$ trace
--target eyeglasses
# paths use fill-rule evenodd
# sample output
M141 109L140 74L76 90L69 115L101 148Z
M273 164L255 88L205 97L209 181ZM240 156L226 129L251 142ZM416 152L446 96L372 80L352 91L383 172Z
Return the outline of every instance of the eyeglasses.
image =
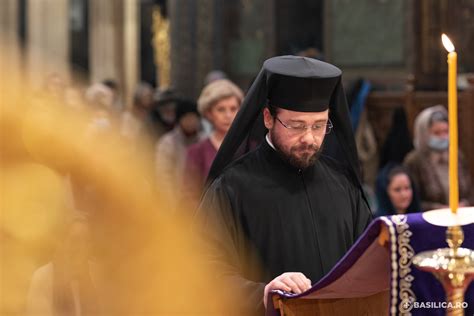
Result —
M307 126L306 124L297 122L293 123L283 123L276 115L275 117L276 119L282 126L291 131L295 134L301 134L306 133L308 129L311 129L311 131L313 135L315 134L319 135L324 134L329 134L333 127L332 121L328 120L327 124L324 124L318 123L311 126Z

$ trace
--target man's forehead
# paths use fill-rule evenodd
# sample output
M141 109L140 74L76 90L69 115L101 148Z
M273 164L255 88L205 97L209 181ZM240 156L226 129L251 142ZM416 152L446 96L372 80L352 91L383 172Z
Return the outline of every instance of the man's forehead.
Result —
M328 118L329 110L327 110L320 112L303 112L293 111L279 108L278 113L280 117L292 120L311 121L324 120Z

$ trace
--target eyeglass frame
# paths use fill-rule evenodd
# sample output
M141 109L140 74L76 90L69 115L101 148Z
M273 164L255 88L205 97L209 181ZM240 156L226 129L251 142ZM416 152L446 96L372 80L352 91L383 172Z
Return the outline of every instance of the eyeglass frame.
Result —
M293 130L299 134L305 134L310 128L313 135L316 130L314 129L317 124L313 124L312 126L304 125L300 128L296 128L288 125L284 123L276 116L275 115L275 119L284 127L289 130ZM325 125L325 133L320 133L325 135L329 134L334 126L330 119L329 118L326 124L321 124L321 127Z

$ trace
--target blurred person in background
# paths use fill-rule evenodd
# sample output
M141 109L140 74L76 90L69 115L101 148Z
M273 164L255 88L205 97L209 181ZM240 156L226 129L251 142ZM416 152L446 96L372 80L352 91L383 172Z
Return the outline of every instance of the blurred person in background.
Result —
M376 216L381 216L398 214L413 213L421 211L419 200L414 184L407 170L403 166L391 163L386 165L379 174L376 181L376 193L378 205Z
M415 121L414 134L414 149L405 157L404 164L412 176L416 186L419 190L421 202L421 208L425 211L435 209L448 207L449 199L449 134L448 115L444 106L437 105L423 110L417 117ZM459 152L459 170L458 174L459 184L459 207L472 205L474 201L470 175L467 165L461 152Z
M112 101L111 112L115 115L117 115L122 112L123 108L123 105L120 99L121 97L121 93L119 85L116 80L108 78L104 79L101 83L107 87L109 88L112 93Z
M30 102L36 105L42 106L43 105L48 105L48 103L54 102L59 104L64 103L65 99L65 89L69 86L65 78L57 72L50 72L45 75L40 87L34 90L31 96Z
M84 96L80 89L73 87L68 87L64 92L64 102L66 106L74 111L83 111L85 107L85 103Z
M380 193L386 189L387 173L389 171L396 165L402 165L405 157L413 148L413 141L408 126L405 109L402 107L398 107L393 110L390 128L380 150L378 171L375 180L373 194L368 196L373 197L374 205L371 204L371 209L377 216L389 214L384 209L392 210L392 207L387 202L386 195L384 199L384 204L380 206L382 209L377 205L377 200L381 200ZM422 211L419 206L417 212ZM412 178L412 187L414 187ZM412 213L415 210L411 209ZM379 193L375 194L377 190Z
M204 80L204 86L208 85L214 81L224 79L228 79L227 75L224 71L220 70L211 70L206 76ZM203 132L206 136L210 135L212 132L212 126L210 122L203 117L202 116L201 121Z
M190 208L196 208L203 189L213 161L240 107L243 97L243 93L241 89L228 79L220 79L212 82L204 87L198 100L198 109L202 116L212 124L212 133L200 142L190 146L186 154L185 171L182 179L184 199L189 203Z
M113 91L108 87L101 83L97 83L92 85L86 90L85 94L85 98L86 102L91 110L91 120L90 124L87 129L87 133L91 133L109 131L113 124L112 106L113 108L114 96Z
M58 100L62 100L64 95L64 93L66 86L67 86L64 78L59 74L55 72L51 72L46 78L44 86L44 92L50 97L57 98Z
M163 184L159 189L170 201L170 210L174 210L179 198L179 188L180 182L183 177L187 148L191 145L199 141L201 135L200 116L195 102L188 100L181 100L177 101L176 118L177 123L174 129L164 135L156 144L155 161L156 179Z
M141 82L136 87L133 98L133 103L131 109L123 112L121 120L121 134L125 137L132 140L134 139L146 137L151 137L153 132L153 123L151 119L151 111L153 104L153 95L154 91L152 86L149 83Z
M94 265L91 259L90 244L90 234L87 219L82 216L77 216L71 223L64 228L64 232L58 239L58 247L52 261L36 270L33 274L27 298L27 316L56 316L60 315L69 316L100 315L100 300L97 288L98 270Z
M217 80L226 79L228 79L226 73L221 70L211 70L206 76L204 80L204 85L207 85Z
M158 89L154 96L154 102L152 112L152 117L154 124L155 128L155 132L158 138L164 134L170 131L174 128L176 120L176 102L178 98L175 92L171 89Z

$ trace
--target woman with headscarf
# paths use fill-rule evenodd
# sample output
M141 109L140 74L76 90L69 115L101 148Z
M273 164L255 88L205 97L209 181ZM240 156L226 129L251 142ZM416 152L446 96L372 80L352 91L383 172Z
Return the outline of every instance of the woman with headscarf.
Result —
M212 124L212 131L210 136L188 148L183 179L183 190L186 201L191 203L190 207L198 206L193 204L197 203L204 187L206 179L217 152L239 109L243 98L243 91L228 79L220 79L212 82L204 87L198 100L198 110L203 117Z
M379 216L410 213L419 212L422 210L421 209L416 189L412 179L408 171L404 167L394 163L389 163L382 169L377 178L376 183L376 193L378 205L377 211L375 215Z
M414 143L415 149L409 153L405 159L404 163L412 176L416 186L419 190L421 202L421 206L424 211L432 209L443 208L447 207L449 200L449 164L448 160L449 134L448 116L445 107L441 105L437 105L423 110L417 117L415 121L414 138ZM470 173L461 153L459 154L459 170L458 174L459 184L459 206L466 206L473 204L473 195L471 189L471 184Z

